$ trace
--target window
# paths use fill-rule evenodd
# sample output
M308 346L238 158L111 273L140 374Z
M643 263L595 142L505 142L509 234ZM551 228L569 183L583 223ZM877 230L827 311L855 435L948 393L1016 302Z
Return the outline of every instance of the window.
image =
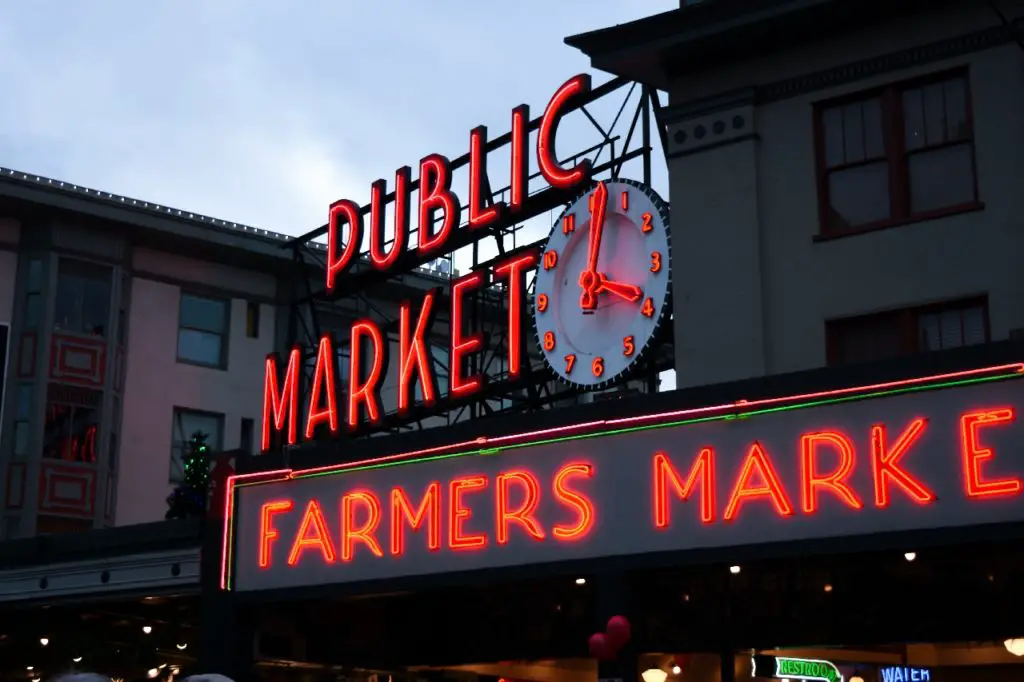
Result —
M258 302L247 302L246 315L246 337L254 339L259 338L260 314L260 306Z
M103 337L107 335L110 314L111 268L91 263L61 258L58 269L57 287L54 305L54 330Z
M970 99L967 74L961 73L899 84L854 97L821 105L816 110L816 140L819 174L819 199L823 234L840 234L971 209L977 205Z
M220 452L223 448L223 432L224 416L220 414L175 408L173 416L172 435L172 449L170 467L170 482L176 484L181 482L183 478L183 466L184 458L188 451L189 441L194 433L201 432L207 435L207 444L212 452Z
M27 268L26 283L25 289L26 295L24 309L24 317L23 324L26 329L36 329L40 323L43 280L43 262L37 258L29 261Z
M254 432L254 420L250 418L241 418L239 447L245 454L253 454Z
M987 302L984 298L900 310L827 322L828 363L834 365L883 360L919 353L986 343L989 339Z
M6 385L9 330L9 325L5 324L0 324L0 420L2 420Z
M47 390L47 397L42 454L44 458L87 463L95 463L97 456L97 441L102 392L79 387L49 384Z
M227 300L205 298L182 293L180 304L178 340L178 360L199 365L222 368L226 365L226 346L228 322L228 304Z

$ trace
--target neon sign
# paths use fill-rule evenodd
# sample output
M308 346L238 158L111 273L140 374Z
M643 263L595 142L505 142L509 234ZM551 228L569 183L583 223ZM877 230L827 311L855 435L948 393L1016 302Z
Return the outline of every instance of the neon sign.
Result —
M1021 504L1024 457L1018 413L1024 406L1024 365L1015 364L864 387L679 410L497 436L302 471L284 470L234 477L229 481L222 583L248 589L385 578L561 560L938 527L1024 520Z
M752 677L805 680L811 682L844 682L844 677L834 663L824 660L762 655L753 655L752 660Z
M887 666L879 669L880 682L930 682L931 678L931 672L929 668L906 666Z
M261 446L269 451L279 433L290 446L313 438L320 430L336 436L343 429L355 433L366 425L379 424L384 416L379 392L386 381L396 384L398 414L406 415L412 407L414 391L418 386L424 406L437 403L440 393L430 360L429 342L434 316L439 312L438 293L432 290L417 301L403 301L399 314L398 372L387 378L389 344L378 321L368 318L356 320L343 340L326 333L319 341L306 414L299 415L302 350L293 347L284 363L276 353L267 356L264 366L264 402ZM410 166L396 170L394 192L388 193L386 180L372 182L368 234L370 267L382 272L396 270L412 250L421 258L432 258L451 250L451 242L461 224L461 201L452 188L452 169L448 157L432 153L419 161L419 180L414 183ZM457 400L482 390L485 377L468 369L470 357L483 351L484 340L480 332L466 332L466 297L494 281L504 281L508 312L507 368L510 381L519 378L525 342L522 326L527 273L538 265L537 250L518 250L488 270L477 270L452 282L447 313L450 318L448 400ZM485 203L484 189L487 184L487 127L479 126L469 133L468 230L483 230L502 218L523 212L528 193L530 116L528 106L522 105L512 110L509 160L510 184L508 202ZM560 118L592 89L589 75L577 75L558 88L539 119L534 157L542 179L555 189L573 191L591 180L591 163L584 159L570 168L562 166L555 156L555 139ZM332 294L356 262L365 237L362 208L346 198L332 204L329 210L325 291ZM339 385L335 363L339 343L350 347L347 385ZM385 236L385 211L390 203L394 204L393 238L389 246ZM418 245L410 244L411 214L418 216ZM417 205L412 206L412 190L418 189Z

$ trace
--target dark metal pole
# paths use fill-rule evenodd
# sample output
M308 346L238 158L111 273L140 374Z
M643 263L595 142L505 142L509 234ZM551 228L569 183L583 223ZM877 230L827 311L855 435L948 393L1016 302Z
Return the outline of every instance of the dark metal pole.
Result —
M650 186L652 181L652 173L651 154L652 150L651 141L651 126L650 115L651 103L650 99L652 95L651 91L646 86L642 91L641 99L642 115L642 144L644 149L643 160L643 180L646 185Z

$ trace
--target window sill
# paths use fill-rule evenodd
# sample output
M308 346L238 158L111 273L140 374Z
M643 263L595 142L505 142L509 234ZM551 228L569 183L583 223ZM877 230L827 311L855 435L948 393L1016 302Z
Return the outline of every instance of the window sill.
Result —
M202 362L178 357L175 361L179 364L189 365L206 369L223 371L227 371L227 367L223 365L217 364L204 363Z
M896 219L892 219L850 228L819 233L811 239L815 242L822 242L898 227L984 210L985 206L983 202L973 202Z

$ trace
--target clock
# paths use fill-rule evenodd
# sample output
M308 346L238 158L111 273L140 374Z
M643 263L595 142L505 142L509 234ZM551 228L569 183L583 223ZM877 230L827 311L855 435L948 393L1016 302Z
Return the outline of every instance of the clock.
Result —
M543 252L535 280L534 319L538 343L549 367L565 382L583 389L601 388L630 370L649 346L668 308L670 273L669 207L651 187L628 179L597 182L567 207L553 226Z

